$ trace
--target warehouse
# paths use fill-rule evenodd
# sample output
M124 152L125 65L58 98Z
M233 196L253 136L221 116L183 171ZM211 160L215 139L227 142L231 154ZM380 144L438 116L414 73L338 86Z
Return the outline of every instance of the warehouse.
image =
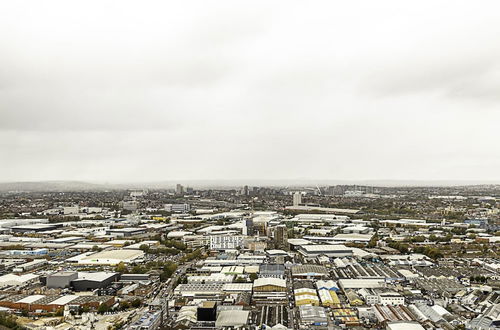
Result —
M50 288L66 288L70 287L71 281L75 280L79 277L77 272L65 271L61 271L63 272L58 272L47 276L46 283L47 287Z
M296 279L319 279L324 278L328 276L328 270L323 266L316 265L310 264L304 265L296 265L291 268L292 277Z
M345 290L350 289L376 288L381 288L385 286L385 284L384 280L374 279L340 279L339 278L338 283L341 289Z
M327 256L331 258L352 257L353 255L352 249L340 244L336 245L326 244L319 244L317 245L306 245L298 247L298 252L306 258L311 259L315 258L319 256L323 255Z
M259 268L259 277L267 277L280 278L284 278L285 270L285 269L284 265L280 264L261 264Z
M267 303L265 304L274 303L285 303L287 300L286 284L286 280L277 278L259 278L254 281L253 288L253 300L257 303Z
M326 326L328 322L328 318L324 308L315 306L308 306L299 306L300 320L302 325L307 326Z
M31 312L53 312L62 308L67 305L87 307L96 309L103 303L109 306L113 305L115 300L113 296L98 296L56 295L51 296L43 295L30 295L22 294L20 295L13 295L0 300L0 306L3 307L20 310L25 310Z
M146 232L146 228L128 227L126 228L120 228L108 229L106 232L107 236L108 235L123 237L128 237L140 235L144 234Z
M37 232L41 232L45 231L54 230L63 226L63 224L59 223L50 223L52 224L44 223L38 223L40 224L23 225L15 226L11 228L11 231L15 233L22 233Z
M122 262L126 264L129 263L140 260L144 256L144 252L140 250L134 250L121 249L117 250L111 250L103 251L88 255L86 255L82 258L78 260L78 264L89 265L116 265Z
M174 293L176 295L186 297L200 298L205 298L211 300L221 300L224 295L223 289L225 284L221 283L204 283L206 284L198 283L191 283L189 284L180 284L175 288Z
M30 262L19 265L16 266L13 270L14 272L19 273L25 272L31 270L42 267L44 265L48 263L49 262L45 259L39 259Z
M119 273L109 272L96 272L92 273L88 272L79 272L77 279L71 281L71 285L75 291L87 291L107 287L113 283L119 280Z
M39 280L39 276L37 275L31 274L19 275L9 274L5 274L7 275L0 276L0 287L13 286L23 286L28 284L37 282Z
M215 323L216 328L236 328L241 327L247 325L249 317L249 311L239 310L222 310L219 314Z

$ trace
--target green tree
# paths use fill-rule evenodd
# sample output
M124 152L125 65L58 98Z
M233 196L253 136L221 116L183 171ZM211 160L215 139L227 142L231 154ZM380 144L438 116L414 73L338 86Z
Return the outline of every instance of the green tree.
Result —
M99 314L103 314L109 310L109 308L107 304L103 303L101 303L98 308L98 310L97 310Z
M142 301L138 298L135 299L131 302L131 306L135 308L137 308L141 306L142 305Z

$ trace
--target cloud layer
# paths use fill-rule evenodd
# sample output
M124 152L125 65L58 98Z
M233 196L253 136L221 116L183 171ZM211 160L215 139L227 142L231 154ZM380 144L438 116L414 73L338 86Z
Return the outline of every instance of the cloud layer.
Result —
M278 179L309 178L338 179L421 179L500 180L500 129L500 56L498 2L426 1L410 4L399 1L367 1L306 3L290 1L275 2L193 1L179 3L122 1L88 1L79 3L62 1L11 1L0 5L0 181L65 179L127 181L143 181L173 179Z

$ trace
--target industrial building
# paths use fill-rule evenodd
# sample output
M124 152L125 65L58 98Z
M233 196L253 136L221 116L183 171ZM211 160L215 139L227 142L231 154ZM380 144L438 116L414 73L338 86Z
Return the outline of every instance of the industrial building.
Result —
M319 256L324 255L331 258L335 258L350 257L354 255L352 249L344 245L320 244L317 245L303 245L298 247L298 252L306 258L309 259L315 258Z
M254 281L253 286L253 298L254 302L259 303L273 304L274 303L285 303L287 300L287 293L286 280L277 278L259 278Z
M48 295L28 295L22 294L20 295L15 295L9 296L0 300L0 306L12 309L38 313L53 312L61 309L68 305L87 307L97 309L101 304L105 304L109 306L113 305L115 300L113 296L93 296L64 295L66 296L56 295L52 296Z
M139 260L144 256L144 252L142 250L124 249L120 249L116 250L108 250L99 252L92 254L88 254L84 255L79 259L77 260L78 264L87 265L116 265L120 263L132 263Z

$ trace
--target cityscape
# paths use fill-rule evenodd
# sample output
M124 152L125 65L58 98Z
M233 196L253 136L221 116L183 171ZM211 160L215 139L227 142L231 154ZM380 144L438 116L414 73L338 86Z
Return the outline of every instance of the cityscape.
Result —
M0 330L500 330L500 0L352 1L238 0L5 0L0 2Z
M300 187L262 187L248 186L220 189L199 189L178 184L169 189L160 190L42 191L2 191L0 198L0 267L0 309L8 313L2 321L16 324L16 328L39 329L335 329L343 328L412 329L486 329L495 327L500 310L499 244L500 240L500 185L488 185L444 187L382 187L350 185Z

